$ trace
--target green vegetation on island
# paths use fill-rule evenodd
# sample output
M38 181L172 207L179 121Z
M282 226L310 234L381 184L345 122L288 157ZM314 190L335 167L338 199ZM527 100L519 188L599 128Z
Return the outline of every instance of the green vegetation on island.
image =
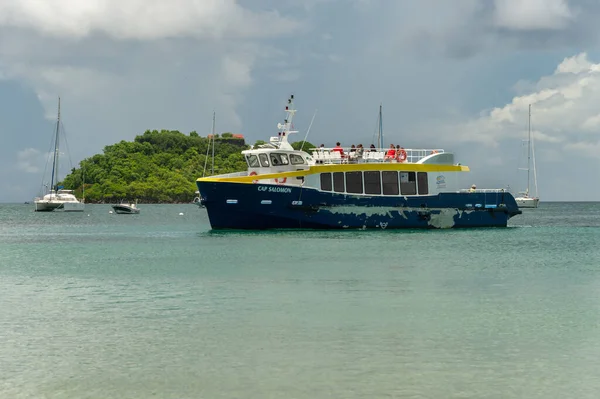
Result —
M126 199L136 199L144 203L182 203L191 201L197 188L195 182L198 177L211 175L212 161L212 146L210 138L200 136L194 131L187 135L178 131L160 130L147 131L142 135L136 136L133 142L124 141L104 147L103 154L97 154L81 161L78 168L74 168L61 184L66 188L75 189L76 196L81 197L85 183L85 203L111 203ZM230 173L246 170L247 166L241 151L249 148L242 136L229 133L215 134L214 163L214 174ZM299 149L302 142L292 143L293 148ZM303 149L314 148L312 144L306 142Z

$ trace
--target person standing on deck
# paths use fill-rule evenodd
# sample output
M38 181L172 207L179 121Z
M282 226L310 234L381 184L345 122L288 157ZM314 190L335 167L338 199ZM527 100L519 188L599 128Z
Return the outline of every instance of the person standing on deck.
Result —
M395 146L392 144L390 144L390 147L387 152L384 158L384 162L386 160L388 160L390 161L396 157L396 153Z
M343 157L344 153L340 142L337 142L336 145L337 146L333 148L332 151L339 152Z

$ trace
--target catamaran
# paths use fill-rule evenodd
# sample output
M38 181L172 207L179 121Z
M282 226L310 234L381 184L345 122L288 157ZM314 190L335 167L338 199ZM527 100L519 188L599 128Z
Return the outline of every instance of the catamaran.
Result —
M55 133L53 159L50 189L46 194L41 197L36 197L34 201L35 207L35 211L40 212L58 211L59 210L63 211L80 212L84 211L85 204L77 199L71 190L64 189L64 186L57 185L59 172L59 157L60 153L59 146L60 130L61 122L60 97L58 100L58 114Z
M311 153L294 149L288 141L289 136L298 132L291 129L295 111L292 95L287 101L285 122L278 124L278 135L271 137L268 143L242 152L247 163L248 171L197 178L201 204L206 207L211 227L218 229L372 229L479 227L506 226L510 218L521 213L512 194L505 189L460 189L459 175L469 171L468 167L455 162L453 153L438 149L399 149L391 156L391 149L384 149L382 143L376 148L352 151L348 148L314 148Z
M520 168L527 171L527 187L525 191L518 193L519 195L515 198L517 205L521 208L537 208L539 203L539 198L537 180L537 175L535 159L534 144L531 132L531 104L529 104L528 134L527 147L527 168ZM532 162L533 160L533 172L535 192L535 196L530 196L530 173Z

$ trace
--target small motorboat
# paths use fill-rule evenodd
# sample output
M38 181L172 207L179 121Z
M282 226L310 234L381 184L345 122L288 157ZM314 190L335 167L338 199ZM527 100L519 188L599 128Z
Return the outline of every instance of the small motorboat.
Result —
M119 204L112 205L112 207L116 214L139 214L140 210L137 208L137 204L135 203L121 203Z

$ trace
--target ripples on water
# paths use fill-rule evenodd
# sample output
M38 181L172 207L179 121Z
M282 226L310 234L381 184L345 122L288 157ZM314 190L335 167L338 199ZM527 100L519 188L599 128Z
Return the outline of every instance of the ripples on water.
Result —
M600 308L600 204L544 204L513 219L509 228L435 231L336 231L210 232L205 212L192 205L141 206L141 215L110 215L108 206L89 206L85 214L37 214L25 205L0 205L0 274L2 305L0 312L0 388L1 398L257 398L384 397L419 398L595 398L600 390Z

